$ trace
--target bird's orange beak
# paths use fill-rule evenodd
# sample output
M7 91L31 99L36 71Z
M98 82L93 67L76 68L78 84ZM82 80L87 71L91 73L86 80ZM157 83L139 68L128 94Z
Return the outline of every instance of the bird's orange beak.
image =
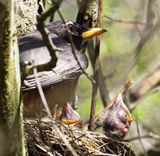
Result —
M131 123L133 120L133 118L131 114L129 114L127 118L129 123Z
M82 33L82 38L84 39L88 39L93 37L98 36L106 32L107 32L107 30L103 28L92 28Z
M71 103L68 103L64 106L63 111L61 115L61 119L64 124L69 125L77 125L81 123L80 116L72 107L70 104Z
M79 125L81 122L81 120L63 120L62 122L67 125Z

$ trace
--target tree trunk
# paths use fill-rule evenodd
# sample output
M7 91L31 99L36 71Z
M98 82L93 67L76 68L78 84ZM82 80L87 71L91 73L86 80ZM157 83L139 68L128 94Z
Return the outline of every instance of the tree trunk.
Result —
M0 141L0 155L15 156L21 156L25 155L24 138L23 123L22 104L20 98L20 81L19 60L19 55L17 46L17 42L16 38L14 34L15 30L14 19L14 4L15 4L14 0L0 0L0 55Z

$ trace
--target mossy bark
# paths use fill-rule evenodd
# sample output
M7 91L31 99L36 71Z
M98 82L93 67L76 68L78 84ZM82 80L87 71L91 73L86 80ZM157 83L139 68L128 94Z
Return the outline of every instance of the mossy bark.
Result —
M0 55L0 141L1 139L0 148L0 155L14 156L16 155L20 156L25 155L24 140L23 123L22 104L20 98L20 80L19 61L19 57L16 39L16 37L14 34L15 30L14 19L14 0L10 1L11 0L0 0Z
M16 35L18 36L22 36L27 34L35 30L36 28L37 20L38 10L38 6L39 8L37 1L39 0L17 0L15 3L15 7L14 5L15 11L15 24L17 29L16 30Z
M99 0L85 0L83 1L82 2L82 3L80 7L80 9L77 16L77 23L78 23L86 27L95 27L97 24L98 8Z

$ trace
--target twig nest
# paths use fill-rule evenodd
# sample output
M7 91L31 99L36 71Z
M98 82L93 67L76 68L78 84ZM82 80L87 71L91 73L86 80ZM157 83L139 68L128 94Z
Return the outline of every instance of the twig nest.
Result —
M78 155L86 156L91 155L102 155L111 154L113 155L134 156L134 154L132 150L131 151L131 146L126 142L113 139L106 136L102 134L88 131L83 131L80 129L76 127L64 125L64 124L58 121L56 121L52 119L44 121L36 119L27 119L24 121L25 127L25 134L28 146L29 154L30 155L36 155L34 156L41 155L47 155L51 156L56 155L64 155L69 156L73 155L72 151L67 147L71 146L77 154ZM65 144L63 138L66 138L69 143L69 146ZM61 133L57 132L57 128L59 129ZM54 128L57 127L56 129Z

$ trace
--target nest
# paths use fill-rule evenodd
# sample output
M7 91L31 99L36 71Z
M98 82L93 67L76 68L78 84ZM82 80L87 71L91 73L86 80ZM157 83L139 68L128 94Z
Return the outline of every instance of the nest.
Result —
M28 146L29 156L63 156L72 156L70 155L79 156L91 156L89 155L103 156L107 155L108 156L121 156L119 155L128 156L133 156L135 155L131 149L131 148L130 144L124 141L121 141L110 138L100 133L97 133L89 131L84 131L79 128L72 126L65 125L62 123L58 121L56 121L52 119L44 121L42 119L41 121L37 119L27 119L24 121L25 125L25 133L27 141Z

